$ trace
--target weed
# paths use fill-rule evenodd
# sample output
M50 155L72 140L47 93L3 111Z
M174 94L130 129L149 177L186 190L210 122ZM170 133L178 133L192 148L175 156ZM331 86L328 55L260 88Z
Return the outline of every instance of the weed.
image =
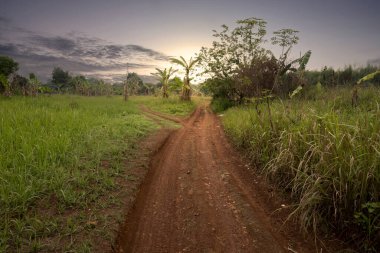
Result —
M236 107L227 110L223 118L223 122L227 133L235 144L245 149L254 163L272 181L291 194L294 201L298 204L292 215L297 218L305 231L311 228L315 231L335 230L348 238L354 233L349 232L357 223L361 224L361 240L355 237L355 242L360 242L371 236L373 242L380 239L373 239L375 229L374 225L368 225L362 209L364 204L368 216L370 214L367 203L379 202L380 176L380 145L379 98L380 92L378 88L369 87L361 91L362 102L354 109L351 105L351 95L349 89L340 88L321 91L317 97L312 100L305 100L301 98L284 101L274 101L271 105L271 115L273 127L268 119L268 114L264 104L260 105L258 109L253 106Z

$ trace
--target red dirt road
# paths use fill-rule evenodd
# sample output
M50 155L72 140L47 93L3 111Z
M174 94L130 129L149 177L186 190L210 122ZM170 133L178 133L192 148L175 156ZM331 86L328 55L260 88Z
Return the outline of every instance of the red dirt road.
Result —
M253 182L249 179L245 165L229 144L225 137L218 118L204 106L198 108L189 119L183 123L183 127L174 132L159 151L152 158L151 167L138 195L135 205L128 215L124 229L120 232L117 251L122 252L275 252L310 252L310 245L305 245L299 240L288 241L290 237L279 231L268 212L263 209L261 192L255 189Z

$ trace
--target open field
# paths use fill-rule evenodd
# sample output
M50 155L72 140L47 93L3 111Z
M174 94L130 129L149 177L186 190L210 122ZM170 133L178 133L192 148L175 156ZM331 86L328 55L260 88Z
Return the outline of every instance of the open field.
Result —
M194 104L175 102L174 99L167 102L152 97L143 99L133 97L127 102L122 101L122 97L85 97L64 95L32 97L0 98L0 232L0 252L62 250L90 251L92 242L87 240L86 235L79 241L75 240L77 234L84 230L92 231L92 236L96 235L94 227L98 232L112 242L113 239L107 228L99 229L101 217L88 217L88 210L94 209L101 210L119 200L111 194L118 187L117 180L125 175L125 160L132 154L140 140L149 133L158 129L159 125L142 114L138 106L149 101L149 106L158 111L173 111L184 116L192 111Z
M339 236L355 244L364 251L374 252L379 247L380 191L380 120L380 89L372 87L366 87L359 90L359 104L356 108L351 106L351 89L347 88L328 89L319 93L314 92L312 98L287 100L283 101L277 99L271 103L269 116L267 103L232 108L226 111L223 117L223 122L226 132L237 146L243 149L257 169L290 194L295 204L293 216L299 220L303 229L310 229L320 232L334 231Z
M141 1L57 1L3 0L0 11L0 253L65 252L136 253L200 252L211 253L380 253L380 32L380 1L371 0L353 1L262 1L258 0L202 1L147 0Z

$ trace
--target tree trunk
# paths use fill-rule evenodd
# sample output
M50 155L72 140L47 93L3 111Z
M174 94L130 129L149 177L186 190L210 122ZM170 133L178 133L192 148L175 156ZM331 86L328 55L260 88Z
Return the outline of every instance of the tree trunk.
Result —
M163 98L168 98L169 96L168 92L168 88L166 84L162 86L163 96Z
M124 101L127 101L128 99L128 87L126 82L124 85Z
M184 82L183 88L182 89L181 100L186 101L190 101L191 99L191 88L188 78L185 77Z

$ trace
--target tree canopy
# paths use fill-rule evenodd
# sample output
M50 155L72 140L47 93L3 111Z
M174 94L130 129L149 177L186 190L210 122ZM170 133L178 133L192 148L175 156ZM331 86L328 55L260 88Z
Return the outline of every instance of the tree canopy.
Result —
M11 74L16 72L18 69L18 63L11 58L6 56L0 56L0 75L3 75L8 78Z

